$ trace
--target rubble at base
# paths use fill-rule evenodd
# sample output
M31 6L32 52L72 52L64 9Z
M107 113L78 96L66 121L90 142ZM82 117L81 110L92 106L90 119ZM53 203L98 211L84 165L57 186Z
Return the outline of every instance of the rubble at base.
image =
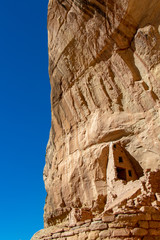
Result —
M57 226L50 227L40 231L33 236L31 240L50 240L54 239L65 240L102 240L100 239L109 240L160 240L160 189L159 185L160 181L160 169L152 172L150 170L146 170L143 177L140 178L141 186L136 193L133 188L133 194L131 194L132 189L131 187L129 195L126 194L124 199L119 201L116 200L115 204L112 203L112 208L108 207L103 213L96 217L79 222L72 224Z

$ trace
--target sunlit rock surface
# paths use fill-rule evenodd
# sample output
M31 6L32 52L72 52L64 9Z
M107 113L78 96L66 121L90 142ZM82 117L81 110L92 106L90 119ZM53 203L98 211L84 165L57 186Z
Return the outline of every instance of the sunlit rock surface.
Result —
M137 163L134 170L142 177L141 170L150 168L154 170L160 167L160 112L159 108L160 86L160 0L154 0L80 0L50 0L48 8L48 35L49 69L51 88L51 101L52 123L46 154L46 164L44 170L44 179L47 195L44 211L44 223L46 227L68 220L72 208L84 209L89 208L93 216L103 211L107 198L107 189L106 172L110 143L120 143Z
M44 211L44 229L35 234L31 240L61 239L66 240L122 239L157 240L160 236L160 191L159 187L160 175L160 138L160 110L159 106L160 86L160 0L74 0L49 0L48 11L48 36L49 70L51 89L51 105L52 121L50 135L46 152L46 163L44 169L44 179L47 195Z

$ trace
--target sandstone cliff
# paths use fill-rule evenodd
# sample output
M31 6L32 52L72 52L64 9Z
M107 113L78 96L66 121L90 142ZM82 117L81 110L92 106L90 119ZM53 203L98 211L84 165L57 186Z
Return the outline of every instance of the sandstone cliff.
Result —
M48 35L49 69L51 88L51 101L52 123L46 154L46 164L44 170L44 179L47 195L44 211L44 225L47 227L68 221L72 209L79 209L80 220L89 219L104 211L109 187L107 181L107 169L110 153L109 149L111 143L120 146L131 163L135 172L135 179L139 179L143 174L143 170L148 169L154 170L160 168L160 111L159 107L160 89L160 0L74 0L50 0L48 7Z

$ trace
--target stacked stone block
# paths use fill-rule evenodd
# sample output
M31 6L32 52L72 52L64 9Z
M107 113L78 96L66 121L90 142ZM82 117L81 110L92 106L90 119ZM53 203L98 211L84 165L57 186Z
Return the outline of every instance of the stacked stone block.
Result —
M39 239L46 240L60 239L63 240L95 240L95 239L99 240L103 239L107 240L111 239L112 240L142 240L140 239L147 240L160 240L160 212L153 207L149 209L147 209L148 213L144 212L145 209L142 208L138 213L127 213L115 214L105 215L101 218L97 219L87 220L83 222L78 222L75 226L71 227L65 227L58 230L54 231L48 235L40 237Z
M160 240L160 190L159 186L160 180L160 170L152 172L150 170L146 170L143 177L140 179L141 183L141 189L134 194L130 197L119 203L111 209L105 211L99 215L91 219L87 219L84 221L80 221L74 224L65 224L64 227L57 228L49 231L48 234L42 234L37 238L33 239L50 240L58 239L61 240L103 240L101 239L108 240Z

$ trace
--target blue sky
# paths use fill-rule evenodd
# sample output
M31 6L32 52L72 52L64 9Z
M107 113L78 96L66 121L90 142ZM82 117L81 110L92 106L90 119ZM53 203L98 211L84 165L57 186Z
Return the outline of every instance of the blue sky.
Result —
M46 194L43 181L43 169L45 162L45 151L48 139L50 127L50 87L48 73L47 21L47 10L48 0L42 0L14 1L12 0L1 1L0 12L0 161L1 165L0 182L0 239L7 240L29 240L35 232L43 227L43 210Z

